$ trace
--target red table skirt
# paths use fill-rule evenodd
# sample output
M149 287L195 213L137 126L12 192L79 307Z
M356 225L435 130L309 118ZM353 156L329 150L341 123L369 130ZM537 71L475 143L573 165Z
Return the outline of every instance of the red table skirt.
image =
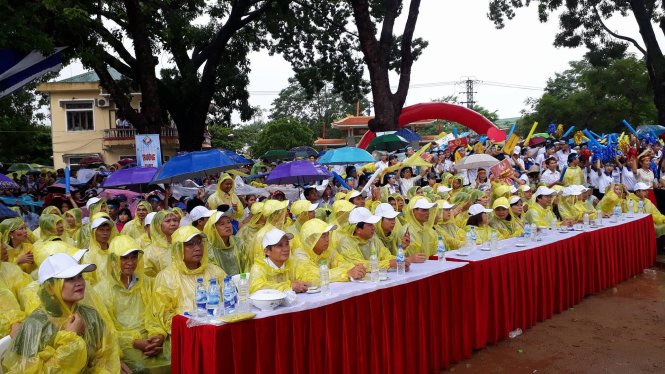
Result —
M404 285L383 289L319 308L216 327L210 326L186 327L186 318L177 315L173 320L172 335L172 373L178 373L380 373L436 373L453 363L471 356L472 350L470 310L474 301L465 286L471 283L469 265Z
M656 253L656 242L653 219L649 216L642 219L617 226L584 233L561 241L533 249L509 254L481 261L470 262L471 280L469 291L473 296L474 305L471 310L473 323L471 327L475 349L480 349L488 343L493 344L508 337L508 333L517 328L526 329L580 302L585 295L599 292L643 271L654 264Z

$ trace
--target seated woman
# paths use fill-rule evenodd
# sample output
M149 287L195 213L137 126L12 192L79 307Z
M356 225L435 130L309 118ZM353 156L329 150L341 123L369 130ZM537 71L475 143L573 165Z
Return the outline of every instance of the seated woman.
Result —
M295 248L300 246L300 233L302 225L309 220L315 218L316 212L315 212L318 205L306 200L299 200L292 203L289 210L294 219L292 224L287 227L285 231L294 235L294 241L290 244Z
M406 219L406 223L402 228L400 232L400 236L404 236L409 235L410 243L406 250L407 256L409 256L411 262L425 262L429 256L435 255L437 251L438 235L433 227L436 217L437 204L429 202L427 198L423 196L414 196L409 202L407 206L405 215Z
M558 210L562 220L573 223L579 223L583 221L583 217L585 213L585 209L579 209L579 205L576 205L582 192L582 190L573 185L564 188L559 199Z
M444 200L437 201L438 207L438 212L439 219L434 228L443 240L446 248L446 250L456 250L462 247L466 242L466 234L464 230L457 225L453 218L457 214L459 214L460 209Z
M87 285L81 273L94 271L97 267L93 264L79 264L73 257L59 252L47 258L39 269L39 288L38 293L41 305L24 320L2 363L7 373L46 372L64 372L75 373L92 371L97 372L120 373L121 369L117 337L111 322L104 319L94 305L88 304L85 289ZM127 368L123 366L123 372L127 372Z
M509 201L506 197L500 197L494 201L493 206L492 204L493 212L489 220L489 225L497 231L499 239L505 239L522 235L523 233L523 228L516 220L511 213Z
M226 274L234 275L243 273L249 270L247 266L248 259L245 252L242 251L236 237L233 236L232 214L229 212L224 212L215 211L205 224L203 231L207 238L209 259L211 263L216 265L223 269Z
M51 214L56 215L62 218L62 213L58 207L54 206L46 206L42 211L40 217L46 214ZM33 234L36 240L41 238L41 231L42 233L41 227L37 227L34 231Z
M626 200L627 194L625 188L622 184L617 184L613 183L607 187L605 194L596 207L602 211L604 216L607 217L611 216L614 210L615 206L619 206L622 208L622 212L627 212L627 204Z
M65 232L67 235L66 241L70 244L74 246L78 246L78 242L80 238L80 233L82 226L82 211L78 208L67 210L63 215L65 223Z
M665 217L651 201L649 198L650 187L644 183L640 182L635 184L634 189L635 193L629 197L634 201L633 207L634 213L639 213L639 202L643 202L643 212L647 214L651 214L655 225L656 237L659 237L665 235Z
M262 245L264 249L264 258L259 260L255 260L250 273L250 293L263 289L276 289L282 291L292 290L297 293L302 293L307 291L310 285L318 283L318 273L311 271L309 267L299 259L294 259L290 258L291 251L289 243L289 240L293 239L293 235L276 228L272 228L262 236Z
M146 201L140 201L136 207L135 213L135 217L130 221L124 225L121 234L131 236L137 240L144 234L144 230L145 222L146 217L152 210L150 203Z
M362 279L365 275L365 268L361 265L355 265L346 261L336 250L330 247L330 233L338 228L334 225L329 225L324 221L317 219L312 219L303 224L300 232L301 236L301 247L294 249L294 257L301 260L309 266L311 274L319 274L319 268L321 260L325 260L330 270L330 282L345 282L351 279ZM320 284L320 279L317 278Z
M525 224L524 219L524 208L523 199L518 196L513 196L510 200L510 213L516 225L519 226L519 230L523 233Z
M251 205L249 222L243 225L238 231L235 236L238 245L241 253L246 257L246 262L245 269L251 269L254 260L253 249L253 239L261 228L265 225L266 221L265 217L263 215L264 202L257 202Z
M352 210L349 216L349 226L339 242L339 251L345 258L349 262L356 265L361 264L365 267L366 271L370 271L370 258L373 251L375 251L378 258L380 269L386 269L391 268L396 269L396 262L395 257L383 244L380 239L375 233L376 228L375 226L381 219L381 217L373 215L368 209L359 207ZM406 265L407 272L411 263L407 259Z
M58 215L52 214L42 214L39 219L39 223L40 237L33 245L35 252L38 252L42 246L50 241L62 241L64 232L64 219Z
M153 280L143 275L142 252L137 243L130 235L119 235L111 241L108 251L106 277L94 288L98 295L104 295L103 301L113 321L122 353L122 360L134 373L147 372L168 372L170 368L170 348L164 346L163 335L149 337L145 322L152 317L150 313L150 305L152 301L152 292Z
M176 213L169 210L162 210L155 214L150 225L150 236L151 244L145 248L144 263L145 275L151 277L156 277L159 272L169 266L171 262L171 250L172 234L178 229L179 223L179 217Z
M473 204L469 209L468 213L469 215L467 221L467 230L474 229L476 233L476 243L481 244L490 240L491 238L491 233L492 229L489 225L489 214L493 210L484 208L481 204Z
M98 213L102 212L108 214L109 211L108 206L106 199L95 197L91 197L86 203L86 207L89 213L88 217L94 217ZM90 226L88 225L82 225L77 242L77 245L81 248L88 248L91 235Z
M16 263L24 272L29 274L37 268L34 261L33 252L33 246L28 235L28 230L26 225L21 218L6 219L0 223L0 245L5 246L8 254L8 262Z
M4 336L10 333L13 329L17 328L19 323L25 318L25 307L19 303L20 293L32 282L32 278L14 263L10 262L6 246L0 244L0 336Z
M269 231L274 228L282 229L286 228L288 200L281 201L279 200L269 199L264 202L262 214L266 221L265 225L257 232L255 237L251 238L252 242L252 252L248 254L253 256L252 262L263 259L265 255L262 243L263 236Z
M198 278L202 278L206 286L214 276L218 281L224 279L226 273L216 265L209 263L208 247L205 235L191 225L186 225L176 230L172 236L172 252L173 261L157 275L154 282L151 309L152 317L148 321L147 328L148 336L153 337L161 335L165 340L171 335L171 323L174 316L192 310L194 303L194 293Z
M91 236L89 242L89 250L84 257L84 262L91 263L97 265L98 269L89 280L93 286L102 280L106 278L108 251L110 242L117 234L115 226L108 214L100 212L94 215L91 219L90 225Z

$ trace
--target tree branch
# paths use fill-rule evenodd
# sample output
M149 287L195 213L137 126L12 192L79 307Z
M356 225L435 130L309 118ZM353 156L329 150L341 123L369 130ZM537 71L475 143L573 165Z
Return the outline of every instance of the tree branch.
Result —
M420 0L411 0L409 11L402 38L401 51L400 72L401 72L397 90L395 94L399 99L402 104L406 99L410 82L410 77L413 61L414 61L412 48L413 36L419 13Z
M103 41L109 44L118 54L125 62L128 65L133 68L136 67L136 60L127 50L122 43L122 41L117 39L113 34L102 25L95 25L94 30L99 34Z
M594 6L593 9L597 19L602 28L608 33L612 36L618 39L626 41L634 45L643 55L647 55L647 51L642 47L641 47L635 39L625 36L619 34L609 29L603 21L598 11L596 6Z
M397 16L397 11L401 2L400 0L389 0L384 2L385 4L385 10L380 38L379 41L379 46L381 50L382 64L388 65L390 57L390 53L393 42L393 32L395 20Z

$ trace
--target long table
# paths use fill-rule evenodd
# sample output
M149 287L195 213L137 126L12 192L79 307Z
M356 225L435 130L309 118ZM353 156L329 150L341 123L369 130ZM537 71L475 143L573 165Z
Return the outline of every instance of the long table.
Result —
M501 249L493 251L473 250L469 256L459 256L459 251L449 251L445 264L432 261L412 265L410 273L400 277L390 272L390 281L378 283L332 283L332 296L300 294L294 306L280 307L270 313L258 312L256 319L228 325L186 327L187 317L175 316L172 329L172 373L306 373L321 372L344 373L371 373L436 372L471 355L472 351L506 338L512 329L525 329L578 303L585 295L595 293L622 281L653 265L656 253L654 225L650 215L638 215L625 221L584 232L548 232L541 241L517 248L515 239L501 240Z

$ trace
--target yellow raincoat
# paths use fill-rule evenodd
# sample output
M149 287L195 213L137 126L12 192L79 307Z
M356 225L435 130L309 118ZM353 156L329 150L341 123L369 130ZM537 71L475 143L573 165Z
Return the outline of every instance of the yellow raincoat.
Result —
M33 245L35 251L39 251L42 246L46 243L50 241L57 241L64 240L63 235L58 235L57 230L57 226L60 222L63 226L63 230L65 224L62 217L54 214L42 214L39 219L39 223L40 235L39 239Z
M487 225L476 226L470 225L467 226L466 230L468 230L472 227L473 227L476 233L476 244L482 244L482 243L490 241L491 237L492 227L487 224Z
M42 210L41 215L49 214L53 214L62 217L62 214L59 208L55 206L47 206ZM41 229L42 228L38 227L34 230L33 234L36 239L42 238L41 237Z
M145 233L144 228L145 224L144 220L141 220L137 215L133 219L125 224L122 230L122 235L129 235L138 241ZM146 201L141 201L137 204L137 208L140 206L145 207L149 214L152 210L151 205Z
M465 245L466 241L466 234L465 230L461 228L455 223L453 219L450 219L446 221L440 221L435 227L436 231L442 238L444 242L446 250L456 250L460 248Z
M336 230L331 233L331 237L330 246L333 248L338 248L339 242L349 226L348 220L351 210L356 207L351 203L345 200L338 200L333 203L333 213L330 217L330 224L338 226Z
M348 271L355 266L350 263L329 244L327 248L320 254L317 254L313 251L315 246L330 224L318 219L312 219L303 224L301 232L301 246L293 250L293 257L306 263L309 268L310 273L316 275L316 279L320 284L319 273L319 268L321 260L325 260L329 269L330 282L345 282L349 280ZM332 234L333 230L328 233Z
M530 205L525 217L525 221L530 224L536 223L535 224L540 227L550 227L552 221L558 222L557 218L553 211L551 207L543 208L541 205L534 201L534 203Z
M162 223L167 216L175 213L169 210L163 210L156 213L150 225L150 235L151 241L150 245L145 248L143 258L145 270L145 275L151 277L156 277L159 272L167 267L171 264L171 260L172 254L170 249L171 245L169 242L168 237L162 232Z
M148 358L143 352L133 347L133 341L149 338L146 327L152 318L150 307L152 300L153 279L143 275L142 252L139 252L139 259L130 288L126 288L121 278L121 257L124 253L139 248L138 243L129 235L119 235L113 239L110 244L105 278L94 288L98 295L103 295L103 301L118 333L118 343L123 354L122 360L135 372L147 369L154 373L156 368L163 368L166 373L170 368L170 350L167 345L160 355Z
M585 181L584 174L581 168L579 166L575 167L567 167L564 175L562 181L564 186L579 185L584 185Z
M294 238L291 242L292 248L300 247L300 233L302 225L310 219L309 214L309 209L312 204L307 200L299 200L291 203L290 211L294 218L293 222L285 231L294 235ZM311 213L315 215L315 211Z
M21 228L25 228L26 232L30 232L21 218L10 218L0 222L0 239L2 244L6 245L7 253L8 251L9 262L13 263L17 263L18 257L24 254L33 252L33 246L28 236L25 242L22 243L15 247L11 246L11 233ZM29 274L38 268L35 264L22 263L24 264L18 265L24 272Z
M217 183L217 188L214 194L209 197L207 201L208 208L214 210L220 205L225 204L231 206L235 203L236 207L234 209L234 218L237 220L241 220L244 214L244 207L240 199L235 193L235 184L231 175L223 173L220 177ZM232 180L232 186L229 193L222 191L221 184L226 180Z
M245 266L246 269L251 269L254 259L253 249L254 239L259 230L264 226L265 220L263 216L263 212L264 202L255 202L250 209L251 216L250 221L239 229L235 236L236 240L236 244L245 257L247 262Z
M91 233L89 225L85 225L81 227L77 243L80 248L88 248ZM89 217L94 217L98 213L103 212L108 213L108 207L107 203L105 199L101 199L101 200L95 203L90 205L89 209Z
M108 251L102 248L96 238L96 232L98 228L91 230L91 234L89 242L88 252L84 256L83 263L89 263L96 264L98 268L95 272L91 273L90 283L94 286L107 277L106 273L107 269ZM93 221L99 218L107 218L111 229L111 234L109 240L109 244L117 234L117 228L107 213L100 212L93 216L90 221L90 226Z
M223 213L221 212L215 212L206 223L203 231L207 238L209 259L210 263L217 265L224 270L226 274L234 275L243 273L250 269L246 268L248 260L245 252L241 252L240 244L232 234L228 239L228 246L224 241L220 235L216 227L216 222Z
M52 278L40 285L38 292L41 305L24 320L19 331L2 363L6 373L120 373L120 358L117 337L113 324L107 317L105 311L100 311L87 297L75 304L70 311L61 296L64 280ZM67 319L74 313L78 314L86 325L82 336L64 329Z
M390 235L386 235L381 225L381 221L375 225L376 229L375 233L379 238L387 249L389 250L391 254L396 255L398 247L401 243L402 238L399 233L402 232L402 225L397 216L395 219L395 225Z
M615 207L618 205L622 207L622 212L627 212L627 203L625 199L623 199L613 190L612 186L608 187L607 191L603 197L596 206L596 208L602 210L603 213L608 214L612 214Z
M277 228L281 230L285 229L285 224L287 212L288 201L266 200L264 203L262 214L266 219L266 223L256 234L252 241L252 250L249 255L253 254L253 261L261 260L265 255L262 245L262 241L265 234L273 228Z
M65 222L66 241L70 244L74 246L78 246L78 242L80 238L80 234L82 225L82 210L78 208L73 208L64 213L62 218L65 218L64 224ZM70 226L67 222L67 216L74 218L74 223Z
M436 205L429 210L429 218L427 222L423 223L419 222L415 217L413 213L414 206L418 200L424 199L429 203L426 197L422 196L416 196L411 198L408 204L404 215L407 223L402 228L399 233L400 237L404 236L408 230L410 237L410 243L406 250L407 257L420 253L424 254L428 257L436 254L437 250L438 235L434 228L438 206Z
M356 228L357 224L352 224L346 229L347 233L342 236L337 247L339 251L349 263L356 265L361 264L365 266L367 272L370 270L369 265L369 261L373 247L376 251L379 262L380 269L386 269L390 268L390 262L396 258L391 254L389 250L385 247L379 237L375 235L368 240L363 239L353 234Z
M647 214L651 214L655 225L656 237L659 237L665 235L665 217L651 201L647 198L641 199L636 195L631 193L627 198L634 201L633 208L633 213L638 213L639 208L638 205L640 199L644 204L643 212Z
M207 285L212 277L216 277L220 284L226 275L222 269L215 265L209 263L208 246L204 239L202 259L199 268L189 270L184 261L184 242L192 235L201 234L201 232L191 225L186 225L176 230L173 235L172 246L173 260L170 265L161 271L154 280L153 293L151 306L153 317L147 324L148 336L162 335L166 337L170 336L172 319L176 315L192 310L194 305L194 293L198 278L202 278Z
M0 336L4 336L9 333L12 324L22 321L25 316L25 307L19 303L21 292L32 282L32 278L21 270L16 264L8 262L0 262Z
M522 235L524 231L522 226L513 215L510 206L508 199L504 197L501 197L493 202L493 209L495 209L499 206L508 206L508 215L506 219L499 219L493 212L490 216L489 221L489 226L496 230L499 238L501 240Z

